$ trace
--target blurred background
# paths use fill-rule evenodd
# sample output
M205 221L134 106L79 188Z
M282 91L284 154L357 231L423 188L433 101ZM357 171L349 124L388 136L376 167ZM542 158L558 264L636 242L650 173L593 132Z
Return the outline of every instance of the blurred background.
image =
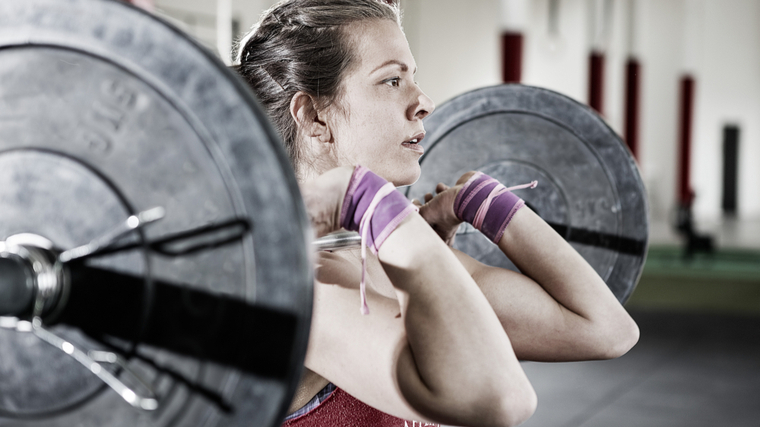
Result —
M736 202L730 217L760 223L760 168L752 167L760 162L760 86L760 1L750 0L400 0L404 15L404 28L419 67L417 78L422 88L438 104L471 89L511 81L553 89L588 104L593 90L595 106L622 137L628 135L648 189L653 222L667 222L674 213L682 196L678 176L682 86L685 80L691 80L691 140L689 189L695 193L693 208L700 227L713 232L726 220L723 207L723 145L726 128L734 129L738 135ZM229 61L232 46L257 20L261 13L273 4L273 0L133 0L169 20ZM636 118L626 126L631 86L636 86ZM760 234L760 225L751 233L737 233L731 238L743 246L752 246L749 234ZM635 68L634 83L628 77L630 68ZM668 228L656 231L668 234Z
M648 258L638 288L626 306L642 327L641 343L625 357L613 361L553 364L527 363L523 364L539 395L539 411L526 425L565 426L692 426L733 425L760 426L760 0L401 0L406 34L418 65L417 82L437 104L472 89L511 81L554 89L596 109L629 146L647 187L650 210L650 244ZM132 0L136 4L175 24L230 63L234 44L275 1L267 0Z

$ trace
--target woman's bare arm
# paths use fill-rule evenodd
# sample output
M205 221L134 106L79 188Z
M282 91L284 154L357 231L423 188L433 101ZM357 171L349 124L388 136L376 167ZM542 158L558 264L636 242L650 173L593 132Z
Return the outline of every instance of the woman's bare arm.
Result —
M560 361L602 359L618 357L628 351L637 342L639 334L638 327L596 272L567 242L530 209L524 208L515 213L498 246L523 273L487 266L458 251L457 256L468 269L489 300L508 334L518 357L525 360Z
M387 298L373 292L368 293L370 316L361 316L359 309L359 295L355 285L358 273L356 265L329 255L322 256L318 268L313 321L306 366L337 384L361 400L383 411L405 418L420 418L448 424L478 426L515 425L527 419L535 409L536 397L512 349L510 341L493 309L467 270L417 213L411 215L393 231L379 250L378 257L383 269L394 286L396 298Z
M522 207L513 217L498 244L499 248L524 274L485 265L458 251L456 256L468 270L490 302L511 340L515 351L520 359L551 361L586 360L618 357L628 351L638 340L637 326L591 266L547 224L527 207ZM453 214L453 201L459 189L470 175L466 173L453 188L439 184L437 196L428 195L420 212L444 240L450 240L460 222Z
M306 366L334 382L361 400L383 411L408 419L420 419L456 425L514 425L527 419L535 409L536 397L517 359L498 319L481 291L457 258L417 214L413 214L393 232L377 254L380 262L395 288L397 299L385 298L374 292L367 294L371 314L363 317L359 312L359 296L353 282L359 275L358 267L343 260L323 259L318 278L331 277L336 284L317 283L314 317Z

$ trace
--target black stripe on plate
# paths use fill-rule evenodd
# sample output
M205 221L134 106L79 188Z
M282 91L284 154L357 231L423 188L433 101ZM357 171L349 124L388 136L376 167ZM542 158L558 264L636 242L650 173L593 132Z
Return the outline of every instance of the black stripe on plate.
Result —
M567 225L547 222L557 233L564 237L567 241L611 250L628 255L641 256L645 256L647 244L645 240L640 240L597 231L571 227Z

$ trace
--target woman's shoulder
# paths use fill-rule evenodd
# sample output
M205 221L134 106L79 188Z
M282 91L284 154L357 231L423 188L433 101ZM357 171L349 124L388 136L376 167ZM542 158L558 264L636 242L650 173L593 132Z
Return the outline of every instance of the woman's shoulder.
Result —
M359 248L332 252L326 251L321 251L317 253L315 264L315 277L318 282L325 284L339 285L343 287L359 289L363 267ZM382 295L390 298L394 298L392 286L376 255L367 250L367 282L369 286ZM452 247L451 250L470 275L489 267L464 252Z
M338 251L331 253L322 253L317 257L316 268L316 277L318 282L325 284L336 284L346 288L356 289L358 291L362 276L363 265L359 249ZM392 283L376 255L367 250L366 257L366 272L365 279L368 292L373 292L383 297L395 300L397 297Z
M320 283L354 288L358 288L361 279L362 267L361 260L357 251L349 250L344 250L335 252L325 251L321 251L316 254L315 261L315 279Z

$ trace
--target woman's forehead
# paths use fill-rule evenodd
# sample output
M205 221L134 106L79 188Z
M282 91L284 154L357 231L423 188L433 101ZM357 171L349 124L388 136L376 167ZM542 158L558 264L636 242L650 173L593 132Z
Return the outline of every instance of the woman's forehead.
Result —
M347 29L353 40L353 45L356 50L359 68L366 74L371 74L379 71L387 67L396 67L405 72L409 69L416 71L416 65L405 36L396 22L386 19L381 20L370 20L361 22L351 26Z

